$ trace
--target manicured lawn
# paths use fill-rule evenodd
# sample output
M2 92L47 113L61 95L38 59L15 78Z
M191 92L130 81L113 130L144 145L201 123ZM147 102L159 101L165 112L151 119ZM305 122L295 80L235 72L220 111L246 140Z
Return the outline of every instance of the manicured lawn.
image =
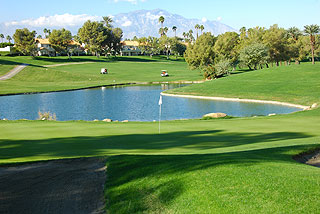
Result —
M8 65L0 64L0 76L4 75L16 66L14 65Z
M319 207L320 169L298 163L291 156L319 145L320 133L320 122L319 111L310 111L297 114L263 118L249 118L222 120L210 120L170 121L162 123L162 135L157 134L157 123L117 123L109 124L101 122L56 122L34 121L0 121L0 151L1 163L6 163L89 156L109 156L108 161L106 188L107 209L112 213L204 213L209 212L228 213L232 212L248 213L283 212L316 213Z
M319 78L320 68L320 64L313 65L309 64L302 64L300 65L296 65L277 67L261 70L241 73L224 78L207 82L203 84L197 84L187 87L172 90L170 93L207 96L227 97L236 98L247 98L268 100L283 101L289 102L297 104L310 105L320 101L320 83Z
M107 156L107 178L105 192L107 213L318 213L320 204L320 169L298 163L292 159L293 155L320 146L320 108L314 110L270 117L243 118L212 120L167 121L162 123L162 134L158 134L158 124L153 122L141 123L137 122L121 123L88 122L84 121L53 122L43 121L0 121L0 164L92 156ZM198 95L248 98L281 101L307 105L320 102L319 76L320 66L303 65L283 67L244 73L213 81L186 87L180 90L175 89L174 93ZM36 90L67 87L67 83L83 85L88 77L96 83L100 81L100 76L95 71L106 64L112 73L122 80L157 81L159 71L164 64L173 71L173 78L201 79L198 71L187 71L185 62L170 62L157 59L157 63L118 61L114 62L68 66L52 68L30 67L14 78L2 92L13 90L9 85L14 84ZM37 82L44 84L33 88L25 85ZM126 68L137 73L141 70L144 74L131 75ZM180 77L179 72L186 72ZM48 72L44 76L40 72ZM45 76L51 80L45 81Z
M65 57L41 57L34 59L26 57L0 57L0 63L7 65L26 63L31 65L16 76L6 81L1 81L0 94L20 93L29 92L39 92L61 90L81 88L121 83L132 83L141 82L164 81L168 82L177 81L193 81L202 80L202 76L199 71L190 71L183 60L167 60L160 57L155 57L151 59L150 57L121 57L108 59L103 57L99 58L93 57L73 57L71 61ZM88 64L70 65L55 67L42 67L48 65L68 63L73 63L75 62L92 62ZM168 70L170 76L166 78L162 78L160 74L163 69ZM100 75L100 68L108 68L109 75Z

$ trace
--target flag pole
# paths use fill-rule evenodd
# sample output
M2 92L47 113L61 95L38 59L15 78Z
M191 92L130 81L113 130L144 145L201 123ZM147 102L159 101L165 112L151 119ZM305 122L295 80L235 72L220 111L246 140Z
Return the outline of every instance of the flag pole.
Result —
M162 110L161 112L162 108L162 97L160 94L159 105L159 135L161 132L161 116Z
M160 104L159 117L159 135L161 132L161 106Z

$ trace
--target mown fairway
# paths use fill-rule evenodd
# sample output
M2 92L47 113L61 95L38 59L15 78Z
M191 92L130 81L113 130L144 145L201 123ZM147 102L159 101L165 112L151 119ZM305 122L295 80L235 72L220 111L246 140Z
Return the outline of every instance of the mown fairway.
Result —
M61 122L33 121L0 121L0 164L8 163L91 156L106 156L108 165L105 192L107 204L106 209L109 213L318 213L320 204L320 169L298 163L292 159L293 155L320 146L320 108L314 110L270 117L240 118L221 120L203 120L169 121L162 123L162 134L158 134L158 124L133 122L125 123L112 123L77 121ZM277 100L307 105L320 102L319 76L320 66L304 64L299 66L290 66L244 73L197 85L190 86L173 92L187 94ZM76 72L80 69L85 76L89 75L85 66L93 66L93 63L84 65L70 66ZM161 67L161 62L144 66ZM177 62L171 66L187 66L183 63ZM130 66L139 70L139 62ZM57 71L63 73L64 67L56 67ZM19 74L16 79L27 74ZM145 81L155 81L150 77ZM56 87L61 87L59 82Z
M191 80L196 81L202 79L202 75L197 71L190 71L185 63L182 59L178 60L173 59L169 61L159 57L149 58L151 57L119 57L116 59L112 58L110 59L102 57L98 59L97 57L74 57L70 60L65 57L50 58L48 57L39 57L35 59L28 57L0 57L0 64L7 67L18 65L22 63L31 64L16 76L8 80L0 82L0 94L51 91L73 89L114 84L127 83L164 81L166 82ZM160 77L161 70L168 70L170 76L165 78ZM100 68L108 68L109 75L100 75ZM63 66L49 67L44 65L59 65L61 64L67 64ZM67 63L86 63L88 64L68 65Z

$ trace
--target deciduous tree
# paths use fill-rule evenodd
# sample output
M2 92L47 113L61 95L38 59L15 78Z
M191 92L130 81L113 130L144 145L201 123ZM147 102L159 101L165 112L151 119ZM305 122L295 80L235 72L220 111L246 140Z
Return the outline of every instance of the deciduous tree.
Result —
M106 31L102 23L96 21L92 22L89 20L85 22L83 26L79 29L78 34L81 40L91 52L95 53L96 56L99 57L103 47L103 44L107 38Z
M215 37L209 32L205 33L198 38L195 43L196 44L189 44L185 53L185 55L186 61L191 69L201 68L205 66L207 66L214 63L215 54L214 51Z
M270 60L278 65L280 61L288 61L290 58L289 50L288 35L286 30L282 28L279 28L278 25L273 25L267 30L266 31L263 36L263 43L268 47L269 51Z
M232 65L236 65L239 56L239 52L237 48L238 45L240 41L239 35L237 33L233 32L225 32L227 33L222 34L217 37L217 41L215 43L214 49L216 56L216 61L220 61L223 59L228 59Z
M26 55L31 54L33 57L35 54L36 47L35 38L36 32L34 31L31 32L26 28L22 29L17 29L14 35L13 36L17 50Z
M250 70L252 70L252 68L256 70L257 69L259 65L266 64L269 59L268 49L266 45L260 43L256 43L243 48L242 51L240 53L240 60L249 67Z
M61 54L62 53L67 53L67 54L70 59L70 53L71 45L72 35L70 31L63 28L60 30L56 30L55 28L49 36L49 41L52 46L56 51L57 52Z

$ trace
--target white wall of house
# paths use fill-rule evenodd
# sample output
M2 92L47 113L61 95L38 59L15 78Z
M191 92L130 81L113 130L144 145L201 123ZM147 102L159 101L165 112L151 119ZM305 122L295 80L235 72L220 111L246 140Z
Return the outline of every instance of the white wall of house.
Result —
M11 46L8 46L4 48L0 48L0 52L11 52Z

